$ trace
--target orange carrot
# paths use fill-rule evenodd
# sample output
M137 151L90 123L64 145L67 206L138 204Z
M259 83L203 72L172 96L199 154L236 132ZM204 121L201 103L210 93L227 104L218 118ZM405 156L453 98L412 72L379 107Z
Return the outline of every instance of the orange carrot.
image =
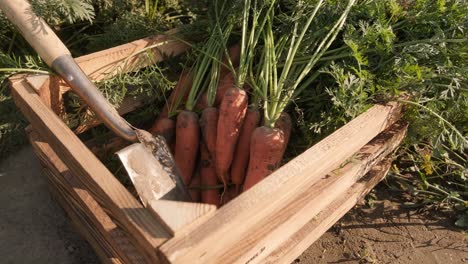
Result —
M173 119L166 117L165 118L159 117L155 122L151 128L149 130L152 134L156 134L160 135L164 137L168 145L170 145L174 143L175 135L175 122Z
M258 110L250 107L247 111L245 118L236 148L231 170L231 180L236 186L239 190L239 186L243 183L245 176L246 170L248 165L250 150L250 142L253 131L258 127L260 120L260 114Z
M262 180L273 172L280 164L283 153L285 140L283 132L279 129L262 126L255 129L252 135L251 142L249 164L243 188L244 192Z
M200 174L197 169L197 172L195 172L191 180L190 184L189 193L192 199L192 202L201 202L201 192L199 188L201 183L201 179Z
M223 97L227 90L231 87L234 82L234 76L232 72L227 72L226 74L222 75L221 75L217 89L213 106L219 106L223 98ZM208 93L204 92L201 97L198 101L196 107L198 109L204 109L209 106L208 101Z
M224 75L222 79L220 79L217 90L215 99L214 106L218 106L220 105L227 90L233 86L231 85L235 83L234 76L235 75L231 72L229 72L225 75Z
M183 72L180 77L176 85L172 91L170 95L159 116L163 118L168 116L170 112L182 107L190 91L193 81L193 77L192 73L188 72Z
M247 95L245 91L238 88L231 84L231 88L228 89L224 95L219 111L219 117L217 131L216 149L215 154L217 176L223 183L226 187L228 180L228 174L233 158L235 149L242 125L245 117L247 105Z
M292 121L290 116L288 113L284 112L282 112L278 120L276 121L275 126L277 128L284 132L284 137L285 141L284 145L285 149L283 151L283 156L290 138L292 125Z
M238 195L238 191L237 191L235 186L230 186L224 194L223 193L222 200L222 205L224 205L236 198Z
M175 160L176 164L180 171L185 184L188 185L190 182L195 168L199 145L200 131L197 114L193 112L184 110L179 113L177 117L176 131Z
M228 53L229 57L234 68L235 68L238 66L240 58L240 44L238 43L230 47L229 46ZM223 66L221 67L220 76L223 76L229 72L230 72L230 69L227 67ZM227 58L224 56L222 60L222 63L229 66Z
M230 84L234 83L234 76L228 67L222 65L220 68L220 77L218 86L215 98L214 106L219 106L223 97L223 96L226 91L231 85L224 85L221 83L226 83ZM238 66L240 58L240 44L235 44L228 49L228 53L232 64L235 69ZM196 105L196 109L204 109L209 106L208 101L208 93L206 90L201 96ZM228 65L228 59L224 56L222 60L222 64Z
M214 160L210 154L206 145L202 142L200 145L201 153L201 166L200 171L201 185L205 187L214 186L218 184L218 179L216 175L215 165L214 164ZM201 192L201 202L211 204L219 206L220 202L220 197L218 189L202 189Z
M206 146L210 154L214 157L215 155L215 150L217 134L218 114L218 109L214 107L208 107L203 110L201 115L200 122L201 133L203 142Z

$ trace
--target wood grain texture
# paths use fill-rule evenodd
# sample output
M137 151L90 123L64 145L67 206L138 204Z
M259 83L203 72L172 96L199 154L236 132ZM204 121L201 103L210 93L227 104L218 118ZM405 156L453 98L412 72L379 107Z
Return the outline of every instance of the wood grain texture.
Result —
M130 241L130 236L117 226L82 185L75 175L73 175L46 142L43 142L39 137L35 131L29 132L29 139L33 148L41 163L45 167L44 171L52 188L60 198L61 204L74 219L77 225L84 226L81 231L88 240L92 239L96 243L93 248L103 251L106 257L103 261L130 263L148 263L155 262L139 250L135 242Z
M151 200L147 206L153 214L161 220L161 222L165 223L168 230L172 236L176 236L182 232L193 228L198 225L202 224L206 220L213 215L217 208L213 205L209 204L186 202L159 200Z
M80 180L84 186L98 202L117 222L126 232L133 235L135 239L146 254L156 259L156 248L169 238L169 234L161 224L156 221L151 215L120 183L76 136L41 100L32 87L28 85L25 80L11 83L13 97L17 105L38 133L54 150L73 174L80 176Z
M359 180L348 189L345 194L337 198L314 218L301 228L292 236L284 242L273 252L261 261L264 263L291 263L309 247L313 243L317 240L342 217L372 190L386 175L391 167L392 159L386 158L373 167L364 177Z
M78 209L74 208L71 204L67 202L70 194L67 189L58 186L56 181L53 180L54 174L45 167L42 171L46 177L49 189L52 196L66 212L71 221L71 223L74 227L87 241L91 246L98 257L103 263L116 264L125 263L106 247L101 241L95 226L91 224L86 224L88 215Z
M63 93L60 87L64 83L58 76L52 75L38 75L30 78L26 78L26 80L33 88L38 87L37 92L44 103L47 106L53 110L55 114L56 114L60 117L64 115ZM42 82L39 86L38 84Z
M393 102L388 105L376 105L303 153L279 169L267 178L220 209L208 221L191 232L188 238L174 238L165 243L160 249L167 262L175 263L185 263L189 261L200 263L213 263L219 261L224 263L239 262L246 262L255 256L267 255L276 248L262 245L262 239L268 234L279 236L273 230L296 231L293 226L286 229L288 223L298 224L288 216L297 216L297 212L308 204L306 199L300 196L306 194L309 189L320 181L322 177L337 168L381 132L387 128L401 116L401 106ZM308 221L314 216L306 213L298 221ZM280 245L283 241L270 239L269 243ZM284 209L292 205L296 210L289 212ZM281 221L279 220L282 213L285 213ZM266 230L263 225L267 226Z
M46 82L47 82L51 75L47 74L37 74L33 75L25 75L25 77L27 80L28 84L32 86L36 91L39 94L41 87L45 86Z
M167 57L179 55L189 49L189 46L170 37L179 31L175 29L168 31L161 35L152 36L108 49L87 55L76 58L75 60L88 77L94 81L98 81L109 78L116 74L133 71L154 63L162 61Z

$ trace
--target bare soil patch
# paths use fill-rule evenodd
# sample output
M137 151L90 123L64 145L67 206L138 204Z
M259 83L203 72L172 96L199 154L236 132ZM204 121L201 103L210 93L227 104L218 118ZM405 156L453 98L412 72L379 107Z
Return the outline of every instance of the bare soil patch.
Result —
M447 212L435 211L417 211L413 209L404 208L401 196L388 190L385 186L379 186L375 192L377 198L372 207L361 205L353 209L346 215L296 260L297 263L425 263L438 263L442 264L451 263L468 263L468 235L453 224L453 215Z

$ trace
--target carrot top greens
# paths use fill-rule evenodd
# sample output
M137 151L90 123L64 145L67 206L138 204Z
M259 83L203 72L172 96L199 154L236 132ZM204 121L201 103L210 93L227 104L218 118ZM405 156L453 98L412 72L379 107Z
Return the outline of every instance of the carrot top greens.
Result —
M263 28L262 35L264 43L261 53L261 59L258 65L257 76L252 76L254 89L260 95L263 100L264 116L264 122L267 127L273 127L280 115L292 98L296 89L309 74L317 62L323 55L333 42L342 28L351 9L356 1L350 0L342 12L341 16L334 22L332 27L326 31L322 31L316 36L310 36L312 22L316 19L322 8L326 4L323 0L310 2L298 1L281 10L270 9L266 16L266 26ZM313 50L312 55L306 60L299 63L294 63L300 51L307 49ZM278 19L282 26L291 29L289 34L280 35L275 34L277 30L275 25ZM281 61L283 67L278 67ZM277 12L281 14L276 16Z

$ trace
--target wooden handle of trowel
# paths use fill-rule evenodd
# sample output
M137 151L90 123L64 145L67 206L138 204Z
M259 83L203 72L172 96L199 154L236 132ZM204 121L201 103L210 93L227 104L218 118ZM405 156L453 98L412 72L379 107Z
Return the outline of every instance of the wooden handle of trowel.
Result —
M48 66L52 67L52 63L54 60L62 55L70 55L70 51L66 47L44 20L36 15L35 14L30 4L24 0L0 0L0 9L2 9L7 18L16 26L23 36L45 62Z
M72 57L70 52L44 20L35 14L30 4L25 0L0 0L0 8L11 22L18 28L22 35L36 51L44 61L62 77L72 89L94 112L101 121L111 130L119 136L129 141L136 142L138 141L134 130L118 113L112 104L111 105L76 63Z

